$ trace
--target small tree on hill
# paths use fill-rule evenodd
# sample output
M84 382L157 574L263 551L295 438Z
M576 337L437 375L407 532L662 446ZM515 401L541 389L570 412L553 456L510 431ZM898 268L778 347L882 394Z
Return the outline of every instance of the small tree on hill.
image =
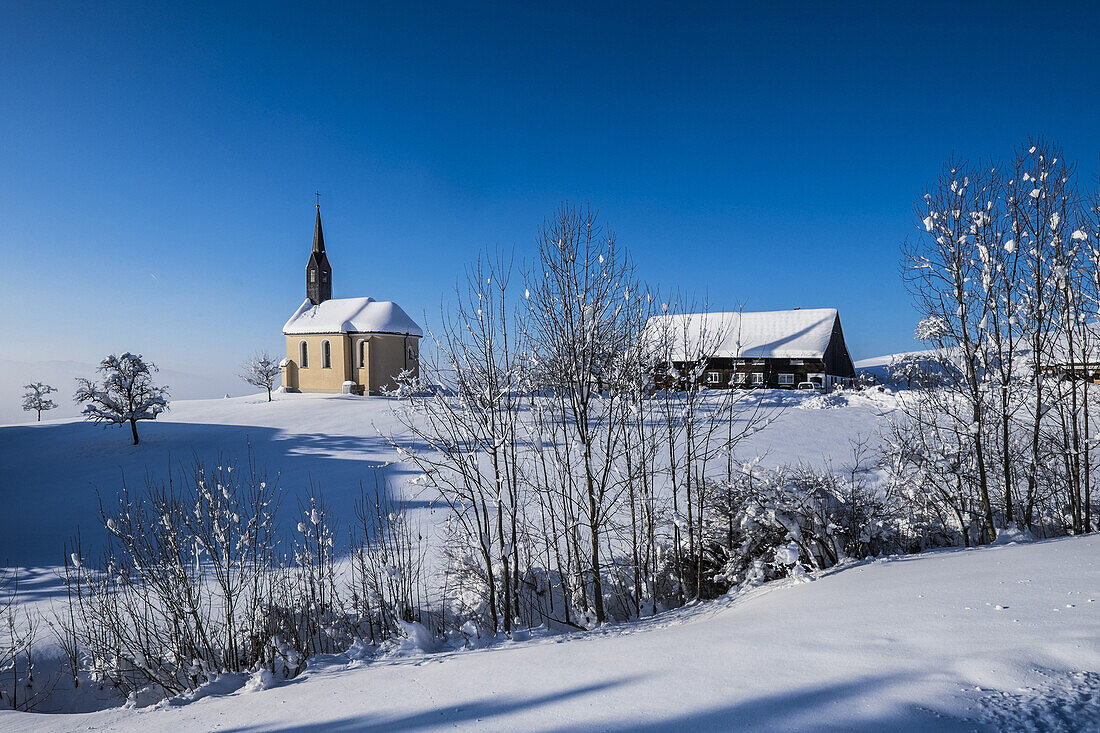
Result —
M911 390L915 384L918 388L930 386L934 381L934 376L930 363L930 358L927 354L913 353L907 353L893 359L889 365L888 370L890 379L900 388L903 382L906 390Z
M121 425L129 423L132 433L134 446L140 443L136 424L138 420L152 420L168 408L168 387L154 385L151 374L158 370L154 364L145 362L141 355L125 353L120 356L110 355L102 361L98 369L104 380L102 385L83 378L77 380L76 402L84 405L83 413L86 419L95 422Z
M24 385L24 387L27 391L23 397L22 408L25 411L35 411L37 415L37 420L41 422L41 415L43 411L55 409L57 405L53 400L48 398L48 395L57 391L56 388L41 382Z
M271 399L271 393L275 383L281 373L280 362L272 357L265 351L252 356L244 365L244 370L239 377L248 384L257 387L266 389L269 403Z

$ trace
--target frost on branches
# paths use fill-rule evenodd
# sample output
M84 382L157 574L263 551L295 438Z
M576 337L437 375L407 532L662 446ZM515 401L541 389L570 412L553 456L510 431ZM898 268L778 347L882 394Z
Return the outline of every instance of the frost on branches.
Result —
M281 375L281 362L265 351L255 355L244 364L244 370L239 377L248 384L260 388L266 389L268 402L270 403L272 390L276 381Z
M138 420L153 420L161 413L168 409L168 392L166 386L155 386L151 376L157 369L154 364L145 362L141 355L125 353L120 356L110 355L102 361L98 369L103 378L102 384L83 378L78 379L75 400L78 404L84 404L83 415L91 422L121 425L130 424L134 445L140 444L136 425Z
M55 409L57 405L53 400L48 398L48 395L57 391L56 388L40 382L24 385L26 391L23 397L22 408L25 411L35 411L37 415L37 420L41 422L41 415L43 411Z
M1083 191L1072 166L1056 146L1037 140L1019 147L1013 159L991 165L956 161L946 166L937 182L917 204L918 232L904 250L903 265L907 284L922 317L915 334L932 348L928 371L936 378L913 377L918 388L902 403L904 418L893 421L894 463L945 516L950 534L959 534L967 544L992 542L998 528L1021 526L1038 535L1090 532L1095 526L1093 481L1097 466L1094 410L1100 303L1100 192Z

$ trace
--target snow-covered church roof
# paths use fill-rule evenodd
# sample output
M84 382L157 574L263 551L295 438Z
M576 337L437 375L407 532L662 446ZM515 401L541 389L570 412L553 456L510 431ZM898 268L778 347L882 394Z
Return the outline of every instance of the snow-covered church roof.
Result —
M283 334L290 335L326 333L382 333L423 337L422 329L396 303L389 301L377 301L370 297L328 299L315 306L307 298L283 327Z
M663 337L670 339L673 352L672 358L679 361L703 355L720 358L822 358L830 342L838 311L831 308L757 312L741 312L663 315L650 318L645 328L647 338L656 339Z

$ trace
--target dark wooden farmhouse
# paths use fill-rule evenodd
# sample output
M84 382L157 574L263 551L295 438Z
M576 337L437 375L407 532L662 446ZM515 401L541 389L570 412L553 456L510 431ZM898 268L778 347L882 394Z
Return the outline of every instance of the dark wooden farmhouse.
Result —
M854 385L855 369L846 346L837 309L795 309L783 311L663 315L651 318L646 325L646 338L665 350L674 367L682 374L691 374L709 388L794 388L801 383L812 382L824 389Z
M1100 322L1089 322L1075 325L1071 337L1064 333L1055 335L1045 349L1043 356L1038 360L1044 375L1064 380L1082 380L1100 384ZM1031 360L1031 350L1027 348L1021 350L1026 359Z

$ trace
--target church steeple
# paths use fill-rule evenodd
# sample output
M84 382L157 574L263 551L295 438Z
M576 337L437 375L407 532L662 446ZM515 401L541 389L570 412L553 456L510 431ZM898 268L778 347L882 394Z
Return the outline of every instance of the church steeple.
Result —
M319 209L319 202L316 206L316 214L315 229L313 243L313 252L318 253L324 253L325 251L322 226Z
M315 305L332 298L331 278L332 274L331 266L325 252L323 233L318 202L317 207L313 247L307 266L306 277L307 298Z

